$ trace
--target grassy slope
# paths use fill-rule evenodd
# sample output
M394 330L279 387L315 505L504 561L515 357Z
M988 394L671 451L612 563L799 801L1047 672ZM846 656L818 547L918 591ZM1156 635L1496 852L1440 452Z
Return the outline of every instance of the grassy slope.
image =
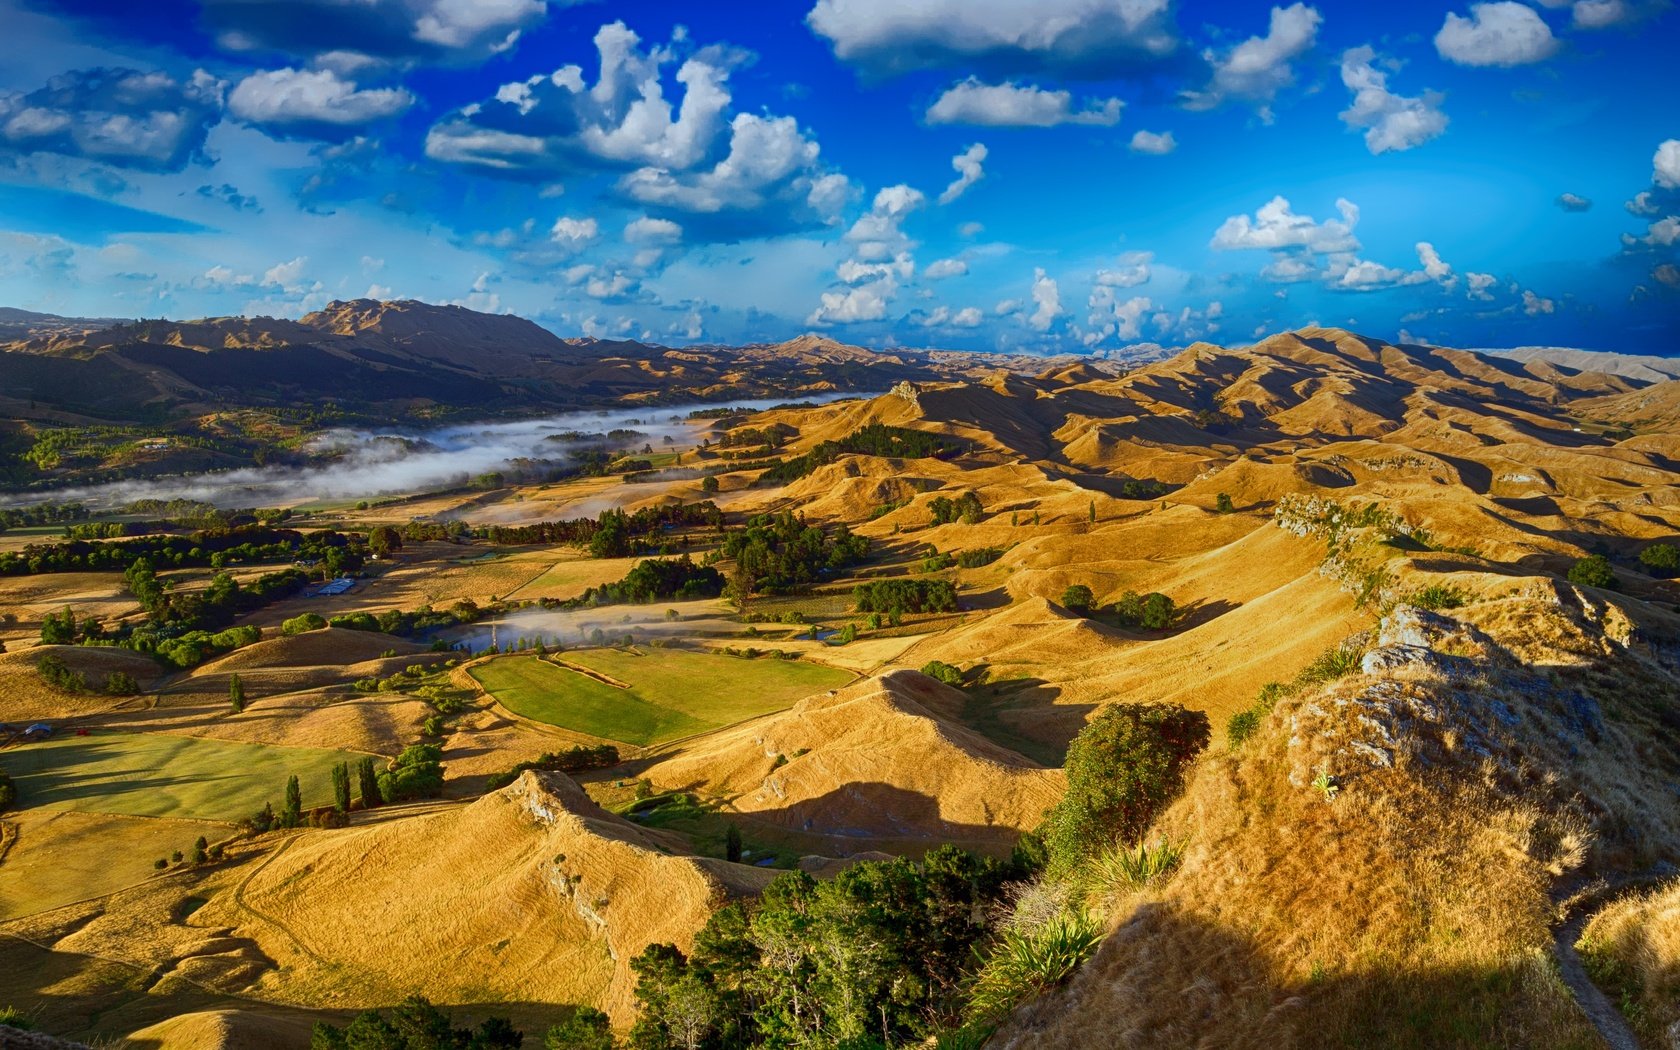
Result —
M633 686L624 690L534 657L513 657L491 661L472 670L475 677L498 701L519 715L606 739L645 746L783 709L810 693L843 684L851 675L830 668L790 661L748 661L730 657L670 650L650 650L642 656L610 649L566 653L563 659Z
M87 737L70 736L6 750L0 762L15 779L24 805L137 816L232 821L247 817L267 802L281 803L287 775L299 776L305 807L330 802L330 767L339 762L356 760L362 756L335 750L275 747L157 734L100 733Z

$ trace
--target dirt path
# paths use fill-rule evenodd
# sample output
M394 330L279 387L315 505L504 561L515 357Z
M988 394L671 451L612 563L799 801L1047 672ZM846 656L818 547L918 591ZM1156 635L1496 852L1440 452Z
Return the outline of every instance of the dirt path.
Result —
M1581 877L1574 877L1554 889L1553 898L1559 909L1559 919L1553 927L1554 949L1561 979L1587 1018L1611 1050L1642 1050L1639 1041L1619 1008L1591 979L1575 946L1592 915L1602 907L1625 892L1658 882L1671 875L1671 871L1655 868L1641 873L1615 876L1596 885Z

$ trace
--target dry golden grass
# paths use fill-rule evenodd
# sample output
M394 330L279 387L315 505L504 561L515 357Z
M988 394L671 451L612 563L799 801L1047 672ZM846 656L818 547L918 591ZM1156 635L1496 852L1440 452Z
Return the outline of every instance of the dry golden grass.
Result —
M105 647L57 646L35 646L0 654L0 722L21 722L83 716L120 707L136 706L134 698L111 696L103 691L106 677L113 672L129 673L145 686L161 678L159 666L149 658L127 650ZM59 656L71 671L84 675L88 684L87 692L68 692L48 684L37 671L38 660L47 655Z
M0 922L113 892L154 876L154 861L177 850L187 851L200 834L216 840L226 836L228 828L203 822L53 810L27 809L6 815L6 820L16 826L18 836L0 864Z
M1595 914L1586 926L1578 946L1586 961L1590 973L1627 1015L1640 1035L1655 1047L1680 1032L1680 882L1674 882L1663 888L1622 898Z

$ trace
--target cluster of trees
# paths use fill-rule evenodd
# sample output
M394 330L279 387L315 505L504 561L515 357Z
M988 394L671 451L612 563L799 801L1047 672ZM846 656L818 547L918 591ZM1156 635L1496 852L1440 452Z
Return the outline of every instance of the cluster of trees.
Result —
M693 527L721 527L724 522L723 512L710 500L697 503L642 508L630 513L615 509L605 511L597 518L564 519L518 526L487 526L476 529L473 535L499 545L575 544L588 546L596 557L621 557L637 553L635 539L668 528Z
M1172 625L1176 613L1175 605L1169 596L1154 591L1142 596L1133 591L1127 591L1116 601L1111 610L1117 621L1123 626L1163 631ZM1091 588L1083 584L1074 584L1066 588L1060 598L1060 604L1071 611L1084 615L1092 615L1098 611L1098 604Z
M536 760L518 763L508 771L492 775L487 782L487 790L494 790L504 787L516 780L524 772L530 770L576 773L609 768L619 763L621 757L616 747L609 744L591 746L578 745L561 752L546 752Z
M1171 491L1170 487L1164 483L1151 479L1133 479L1122 483L1122 498L1138 500L1158 498L1165 495Z
M736 562L729 584L729 595L738 602L756 594L793 593L865 559L871 547L868 538L854 534L842 523L831 534L816 526L807 525L790 512L753 516L742 529L727 531L719 555Z
M47 544L32 544L14 552L0 554L0 575L24 575L86 571L123 571L139 560L167 568L210 567L219 569L227 565L299 560L318 563L326 576L357 570L362 566L361 537L324 529L308 534L261 525L252 525L221 529L202 530L186 536L155 535L106 543L79 539Z
M689 956L670 944L651 946L632 962L641 1014L630 1035L633 1047L885 1046L918 1043L961 1026L967 1006L967 980L976 950L988 941L990 917L1006 882L1023 874L1018 869L947 846L930 851L919 864L903 859L855 864L823 883L800 871L781 873L755 901L735 902L716 912L697 936Z
M360 1014L342 1029L320 1021L315 1025L311 1038L311 1050L518 1050L525 1045L525 1035L504 1018L489 1017L474 1029L456 1028L452 1018L423 997L413 994L393 1008L388 1017L371 1010Z
M125 585L141 606L152 624L182 630L200 630L225 626L238 615L297 594L309 583L309 576L298 569L289 568L265 574L243 588L228 572L218 572L204 590L195 592L176 592L170 583L160 579L149 559L141 558L130 564L124 572Z
M1580 585L1609 589L1618 589L1619 582L1608 559L1602 555L1595 554L1577 560L1568 571L1567 577L1570 582Z
M1680 575L1680 548L1673 544L1660 542L1649 545L1640 551L1639 560L1647 573L1658 578L1671 578Z
M907 613L936 612L954 612L958 609L955 585L951 581L943 579L883 579L860 584L853 589L853 598L859 612L876 612L890 615L895 618Z
M90 515L88 508L81 503L43 503L32 506L0 510L0 532L15 528L37 527L86 520Z
M798 435L798 430L787 424L777 422L763 428L751 427L743 427L728 431L718 441L718 446L725 448L753 448L764 447L772 449L779 449L790 439Z
M984 514L982 503L977 495L973 491L964 493L954 500L944 496L935 497L929 505L932 516L932 525L938 525L959 522L966 524L977 524Z
M441 761L442 748L435 744L417 744L409 746L393 761L388 769L379 773L377 780L378 793L385 802L396 802L438 797L442 794L444 769Z
M723 592L726 582L722 573L710 565L697 565L686 555L673 559L650 558L639 562L619 581L587 589L574 604L593 605L616 603L644 604L661 600L686 600L716 597Z
M377 614L363 612L335 615L321 624L345 629L383 633L401 637L407 637L436 629L473 623L489 615L499 615L511 606L499 602L487 607L481 607L470 599L462 599L447 609L438 610L426 605L415 611L391 610Z
M777 464L767 469L760 479L767 484L782 484L803 477L847 454L911 459L946 456L958 450L963 443L944 435L872 422L839 441L826 441L819 444L806 454Z

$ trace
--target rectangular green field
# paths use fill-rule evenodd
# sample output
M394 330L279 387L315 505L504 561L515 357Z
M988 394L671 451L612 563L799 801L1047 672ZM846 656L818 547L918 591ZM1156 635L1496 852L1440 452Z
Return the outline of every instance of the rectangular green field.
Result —
M305 808L331 803L331 767L340 762L356 763L364 755L331 750L281 747L160 734L97 732L87 737L66 736L0 751L0 766L17 781L20 805L135 816L234 821L253 815L266 801L280 807L288 775L298 775Z
M642 653L605 649L568 651L555 658L597 672L630 688L621 688L536 657L519 656L497 659L473 669L472 674L495 699L516 714L599 738L645 746L708 730L783 709L805 696L846 683L853 677L849 672L804 662L767 659L752 660L672 649L650 649Z

